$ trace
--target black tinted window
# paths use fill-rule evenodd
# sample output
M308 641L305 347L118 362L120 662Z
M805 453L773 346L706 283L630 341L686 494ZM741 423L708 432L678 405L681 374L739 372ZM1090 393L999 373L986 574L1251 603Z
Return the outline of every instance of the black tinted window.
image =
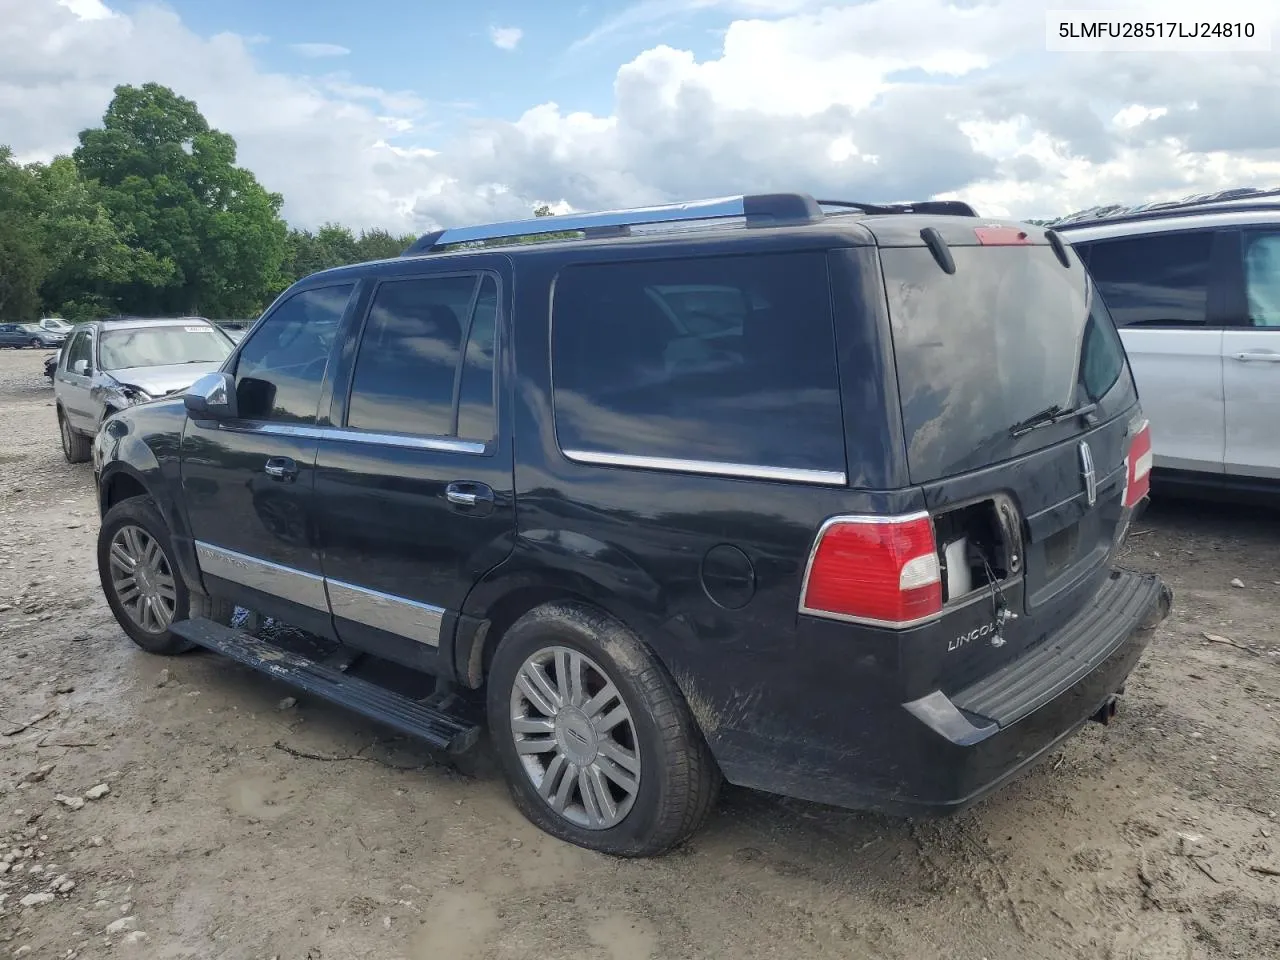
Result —
M457 435L462 438L487 442L496 434L494 391L495 335L498 303L497 283L491 276L486 276L483 280L477 301L461 376L458 413Z
M562 450L844 472L845 454L825 256L819 252L767 255L573 266L563 271L556 281L553 310L553 360L556 428Z
M1089 245L1089 268L1117 325L1174 326L1200 326L1205 324L1212 240L1212 232L1158 234L1120 240L1098 241Z
M957 270L952 276L942 271L928 250L921 248L883 249L881 255L887 290L911 476L914 482L924 482L996 462L1014 454L1010 427L1055 405L1067 409L1105 395L1124 372L1124 355L1117 335L1100 300L1089 310L1087 279L1078 262L1070 269L1064 268L1047 246L1017 247L951 247ZM1025 444L1058 440L1050 429L1026 438Z
M352 290L353 283L301 291L280 304L247 339L236 363L237 399L240 416L246 419L314 424L325 370L337 330Z
M460 276L384 282L378 287L362 336L354 374L347 421L350 427L380 432L437 435L452 435L454 388L465 324L477 282L475 275Z

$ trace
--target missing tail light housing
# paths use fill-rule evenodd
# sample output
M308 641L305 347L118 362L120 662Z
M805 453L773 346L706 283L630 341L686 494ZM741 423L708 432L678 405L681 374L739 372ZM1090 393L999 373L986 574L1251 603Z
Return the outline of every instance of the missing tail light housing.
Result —
M802 585L801 613L811 615L891 627L903 627L929 619L942 611L943 599L941 569L932 519L925 513L891 517L842 516L827 520L818 535Z
M1125 461L1127 478L1124 499L1124 506L1130 508L1135 506L1150 493L1150 479L1153 462L1151 435L1149 421L1141 420L1136 425L1129 440L1129 449Z

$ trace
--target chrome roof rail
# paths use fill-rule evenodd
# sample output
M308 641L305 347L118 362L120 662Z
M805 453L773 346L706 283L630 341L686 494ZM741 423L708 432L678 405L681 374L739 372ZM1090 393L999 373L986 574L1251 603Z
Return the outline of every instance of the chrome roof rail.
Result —
M825 216L819 205L808 194L780 193L738 196L610 211L541 217L482 225L452 228L424 235L404 252L402 256L421 255L459 244L505 240L538 235L566 232L573 233L583 232L590 236L610 236L627 235L631 227L674 223L742 219L748 228L820 222Z

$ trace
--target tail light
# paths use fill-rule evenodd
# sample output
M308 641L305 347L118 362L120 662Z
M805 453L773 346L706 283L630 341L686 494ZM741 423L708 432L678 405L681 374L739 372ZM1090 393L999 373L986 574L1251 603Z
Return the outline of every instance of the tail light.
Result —
M1127 476L1124 500L1124 507L1133 507L1149 494L1150 486L1150 477L1153 461L1151 437L1149 422L1144 420L1137 428L1131 439L1126 462Z
M941 572L932 520L926 513L897 517L837 517L827 521L819 533L802 588L801 613L897 627L908 625L937 614L943 606Z

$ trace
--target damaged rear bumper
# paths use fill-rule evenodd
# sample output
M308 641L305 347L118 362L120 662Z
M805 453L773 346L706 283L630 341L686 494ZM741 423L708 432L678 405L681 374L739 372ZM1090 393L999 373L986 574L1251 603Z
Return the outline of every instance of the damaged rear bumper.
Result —
M777 752L756 741L757 755L725 772L731 781L816 802L901 815L945 814L965 809L1020 774L1100 712L1115 713L1111 706L1162 620L1171 612L1172 592L1157 576L1114 570L1090 604L1051 636L997 672L950 696L939 690L896 708L898 712L865 729L864 736L877 738L875 745L851 743L837 752L829 745L797 749L795 741L777 744Z

